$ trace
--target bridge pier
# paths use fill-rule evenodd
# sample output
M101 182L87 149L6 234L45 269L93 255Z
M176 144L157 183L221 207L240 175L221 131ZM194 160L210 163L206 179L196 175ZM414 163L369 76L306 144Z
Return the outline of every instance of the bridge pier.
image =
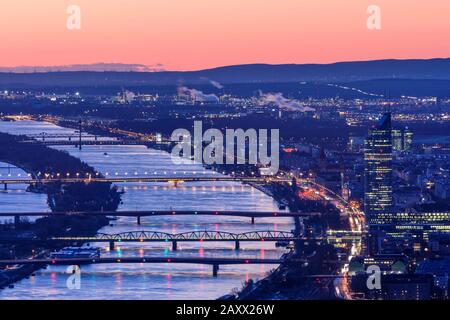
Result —
M217 277L218 275L219 265L215 264L213 266L213 277Z
M141 216L137 216L137 225L141 225Z
M14 217L14 227L17 229L20 225L21 217L17 215L15 216Z
M177 241L173 241L172 244L172 251L177 251Z
M255 216L251 217L251 224L255 224L255 217L253 217Z
M240 250L240 242L239 241L235 241L235 250L237 250L235 251Z
M115 245L114 241L110 241L109 243L109 247L110 251L114 251L115 249Z
M7 188L7 183L5 183L4 185L4 189L6 192Z

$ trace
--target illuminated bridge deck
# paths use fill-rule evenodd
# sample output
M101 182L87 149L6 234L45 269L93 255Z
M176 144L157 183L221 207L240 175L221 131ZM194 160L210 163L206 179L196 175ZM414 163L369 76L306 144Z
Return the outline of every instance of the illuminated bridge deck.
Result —
M104 145L145 145L149 144L153 145L157 143L152 141L128 140L82 140L81 145L85 146ZM26 143L37 143L42 144L48 146L79 146L80 142L76 140L47 140L43 141L35 140L31 140L22 142ZM171 142L157 142L160 144L166 144Z
M246 211L228 211L212 210L208 211L196 210L151 210L147 211L109 211L87 212L0 212L0 216L7 217L20 217L53 216L100 216L123 217L141 217L160 216L195 215L224 216L247 217L294 217L306 217L321 216L321 213L315 212L268 212Z
M64 178L44 179L22 178L0 179L0 184L24 184L53 183L57 182L64 183L75 183L80 182L87 183L94 182L117 183L139 183L176 182L199 182L203 181L208 182L241 182L266 183L271 181L280 182L291 182L292 180L288 178L268 177L251 177L225 176L218 175L216 176L164 176L153 177L149 176L145 177L115 177L93 178L88 179L82 178Z
M100 264L108 264L131 263L144 264L153 263L151 264L160 263L195 264L201 264L214 266L212 272L214 277L218 276L219 265L267 264L268 265L272 264L277 265L283 263L283 259L240 258L216 258L194 257L111 257L107 257L105 258L81 258L59 259L28 259L6 260L0 260L0 266L17 265L77 265Z

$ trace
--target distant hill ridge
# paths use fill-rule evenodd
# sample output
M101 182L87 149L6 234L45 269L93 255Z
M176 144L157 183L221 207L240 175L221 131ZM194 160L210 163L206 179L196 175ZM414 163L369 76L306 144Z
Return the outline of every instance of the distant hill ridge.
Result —
M53 86L62 87L87 86L141 86L191 84L203 84L213 81L224 84L239 83L261 83L307 81L328 82L341 82L362 81L378 79L423 79L450 80L450 57L441 59L381 60L349 62L343 62L328 64L282 64L278 65L262 64L252 64L228 66L196 71L158 71L154 72L106 71L69 71L26 73L0 72L0 86L39 87Z

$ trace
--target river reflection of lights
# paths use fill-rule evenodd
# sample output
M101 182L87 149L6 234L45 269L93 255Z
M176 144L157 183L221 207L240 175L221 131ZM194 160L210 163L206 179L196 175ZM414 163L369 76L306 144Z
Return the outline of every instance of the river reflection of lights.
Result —
M116 273L115 276L115 282L116 284L119 288L120 289L122 285L123 279L122 275L119 271L119 273Z
M255 192L259 196L260 192L248 186L242 185L237 185L233 186L227 182L223 183L205 183L207 184L199 183L191 183L187 182L186 184L180 184L176 187L168 184L165 187L163 184L159 184L155 185L150 183L135 184L131 183L127 184L126 190L132 192L136 191L136 192L148 190L147 192L151 192L151 190L157 190L159 194L163 190L171 190L166 193L173 192L178 192L178 194L182 196L186 193L192 192L191 190L195 191L197 197L203 196L203 193L210 192L229 192L227 193L234 192L239 193L240 191L249 192L245 196L253 200L254 198L258 199L258 197L254 197ZM208 243L206 247L207 248L203 248L201 243L195 243L193 253L193 255L199 255L200 257L207 256L211 253L210 249L214 250L216 249L223 250L222 245L218 246ZM108 153L111 157L109 158L119 157L122 161L127 159L121 159L123 151L122 149L126 149L125 153L126 151L125 158L129 152L133 152L133 157L134 157L134 147L129 147L113 147L115 148L105 147L104 151L108 151ZM200 282L201 287L205 286L206 289L210 290L211 288L209 284L211 277L211 267L207 265L202 265L200 266L195 266L195 269L201 270L201 276L208 280L204 282ZM167 271L176 272L167 275L167 286L170 290L172 287L172 280L177 282L173 283L178 291L179 284L178 280L178 276L172 279L172 275L177 275L176 266L171 265L167 265ZM118 286L120 286L115 289L121 290L128 285L129 280L127 272L124 273L116 277L116 282ZM164 251L164 256L169 257L175 255L171 251L171 247L168 242L163 250L161 246L157 248L158 255ZM243 272L245 275L245 280L248 281L250 277L253 277L253 272L249 276L249 273L244 273L245 269L236 268L239 275L239 280L237 280L240 284L243 279ZM114 172L115 166L121 161L117 161L108 168L110 176L114 175L123 175L123 172L120 172L120 169ZM102 251L105 252L109 252L107 254L115 257L117 256L116 251L121 253L121 250L114 250L110 252L108 244L105 244ZM154 250L149 248L145 247L145 249L133 248L138 250L133 252L135 256L143 256L149 249ZM144 173L139 171L140 169L135 170L132 166L127 167L128 176L136 176L136 171L140 174ZM114 290L114 280L109 280L108 278L108 282L113 284L106 287L104 282L102 284L99 280L98 286L105 286L104 288L105 289L111 287L112 290ZM124 226L123 222L127 220L120 218L118 222L114 223L114 228L120 228ZM212 227L217 231L222 228L223 224L219 223L214 224L209 226ZM194 175L190 167L182 173L187 176ZM147 175L152 175L154 169L150 167L146 167L145 170L147 170L145 173ZM94 148L86 147L83 153L87 155L92 151L94 151ZM178 294L175 292L177 291L167 290L167 297ZM185 227L183 224L179 223L177 228L180 232L184 231ZM127 268L127 266L118 264L115 270L122 270L122 268ZM191 244L186 244L186 253L190 254ZM143 152L139 151L135 153L141 156L141 154L146 156L148 155L147 151ZM234 244L229 242L226 247L230 249L234 248ZM128 249L134 249L127 246L121 249L123 250L126 249L127 254L123 253L126 255L130 253ZM172 224L167 224L163 223L165 227L164 228L170 230ZM251 205L255 207L260 205L260 203L252 202ZM230 206L230 210L239 210L234 208L234 202ZM205 171L198 170L197 174L205 174ZM246 202L242 206L247 208L250 203ZM180 175L182 169L177 169L177 175ZM65 276L61 276L59 280L64 279L63 287L65 282ZM155 172L155 175L162 175L161 171ZM187 291L192 291L192 287L188 286ZM37 285L40 286L42 281L43 280L39 280ZM112 151L112 150L120 149L117 153ZM133 158L133 160L142 161L138 158ZM125 227L129 228L127 222L125 222ZM234 267L229 270L233 272L235 272ZM15 192L22 193L25 191L21 190ZM168 175L169 174L173 173L169 170L167 170ZM214 196L220 198L220 194L218 195L214 194ZM133 221L133 231L135 227L134 220ZM162 292L164 289L164 284L162 283ZM236 284L232 284L229 288L232 288ZM217 174L214 172L209 172L209 174ZM268 201L267 204L270 205L272 201ZM162 204L165 207L169 207L169 205ZM241 204L237 201L236 204L238 206ZM142 268L147 268L148 264L147 264ZM224 277L219 281L224 281L225 277ZM218 285L214 284L214 286L220 287L219 283ZM199 206L198 210L204 209ZM227 201L229 199L228 194L226 198ZM249 226L246 220L245 225ZM246 201L245 197L241 201ZM159 268L156 264L154 268ZM254 271L258 272L258 267ZM35 281L33 277L30 277L30 282L32 278ZM270 249L267 254L271 255L270 254ZM217 219L218 222L223 220ZM106 159L105 161L107 162L110 160ZM149 224L153 225L153 221ZM102 153L101 151L103 160L103 150ZM203 200L198 198L198 201ZM250 193L253 195L249 197ZM131 206L129 203L128 205L130 208ZM199 227L203 229L202 225ZM225 267L224 271L228 269ZM193 208L197 210L197 207ZM274 210L273 208L268 210ZM165 217L160 219L166 219ZM162 222L158 220L158 223ZM149 268L153 268L153 264L152 266ZM108 265L107 268L111 268ZM89 282L89 279L85 280ZM57 295L59 293L55 291ZM73 152L76 153L75 149ZM151 274L154 275L153 271ZM128 204L125 202L126 206ZM243 222L238 222L239 224ZM95 269L98 267L96 265ZM198 191L202 191L201 193ZM119 258L120 256L116 257ZM134 210L134 204L133 207Z
M36 276L37 275L33 274L30 276L30 280L29 280L31 285L37 284L36 283Z
M57 281L57 273L53 271L53 273L52 271L50 275L51 283L52 285L56 285Z
M172 287L172 276L170 273L166 275L166 285L167 289L171 289ZM168 293L167 293L170 298L170 296L171 294L169 290Z

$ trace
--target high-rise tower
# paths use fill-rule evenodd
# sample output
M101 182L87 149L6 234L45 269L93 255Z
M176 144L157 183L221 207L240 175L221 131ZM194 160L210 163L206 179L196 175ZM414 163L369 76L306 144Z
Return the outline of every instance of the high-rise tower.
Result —
M366 138L364 147L365 173L365 187L364 208L368 225L374 226L386 223L392 210L392 137L391 114L386 112L375 127L374 125L369 131L368 137Z

